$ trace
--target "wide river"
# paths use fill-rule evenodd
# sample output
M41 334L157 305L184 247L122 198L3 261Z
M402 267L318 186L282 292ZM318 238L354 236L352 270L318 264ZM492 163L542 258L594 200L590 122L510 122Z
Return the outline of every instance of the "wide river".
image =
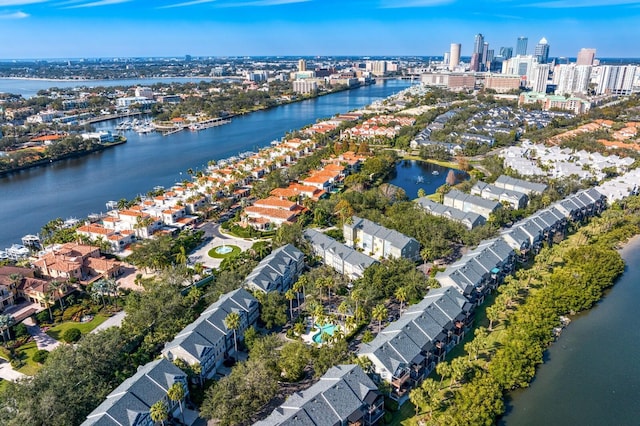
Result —
M19 242L22 236L39 231L43 224L54 218L86 217L90 213L105 212L107 200L130 199L159 185L167 187L188 177L185 171L189 168L203 170L209 160L226 158L244 151L256 150L283 136L287 132L330 116L365 106L376 100L383 99L409 86L411 82L400 80L390 80L373 85L324 96L234 118L232 123L198 132L185 131L169 136L163 136L157 133L141 135L126 131L127 143L101 152L78 158L53 163L48 166L29 169L0 178L0 249ZM107 128L114 123L104 123L97 127ZM20 85L23 81L12 80Z
M640 425L640 318L637 313L640 293L640 238L636 238L622 252L627 267L624 274L602 300L591 310L576 317L546 353L546 361L539 369L530 388L513 393L508 413L500 424L509 426L566 425Z

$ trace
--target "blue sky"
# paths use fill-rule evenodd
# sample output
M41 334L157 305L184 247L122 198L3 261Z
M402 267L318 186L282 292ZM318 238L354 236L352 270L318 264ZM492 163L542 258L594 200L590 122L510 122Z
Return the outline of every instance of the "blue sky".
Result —
M546 37L551 47L550 56L575 56L580 47L595 47L599 57L640 57L640 1L626 0L288 0L0 0L0 58L118 57L133 56L173 56L286 55L303 56L322 55L442 55L453 41L462 43L462 56L470 55L475 33L482 33L497 53L500 46L514 46L517 36L528 36L530 54L540 38Z

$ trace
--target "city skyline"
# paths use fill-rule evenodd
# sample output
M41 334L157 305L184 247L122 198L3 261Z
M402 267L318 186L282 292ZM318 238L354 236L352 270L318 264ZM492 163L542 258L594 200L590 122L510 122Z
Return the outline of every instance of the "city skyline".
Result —
M20 41L15 43L4 43L0 48L0 59L80 57L175 56L189 54L195 56L280 56L349 55L438 56L449 50L451 43L462 43L461 56L471 57L475 34L482 33L493 49L512 47L515 52L517 38L523 36L534 42L545 37L552 47L551 57L562 56L575 57L581 48L597 48L599 57L640 57L640 48L623 41L635 39L640 35L640 0L535 0L525 3L508 0L492 1L480 0L470 4L459 0L355 0L345 3L334 0L159 0L154 2L139 0L0 0L0 39Z

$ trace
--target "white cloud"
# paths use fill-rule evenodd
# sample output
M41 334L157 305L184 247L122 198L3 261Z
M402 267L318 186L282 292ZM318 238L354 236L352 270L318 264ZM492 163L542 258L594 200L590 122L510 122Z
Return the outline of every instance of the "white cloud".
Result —
M18 12L6 13L0 13L0 19L24 19L29 17L30 15L21 11L16 11Z
M380 8L411 8L430 7L448 4L452 3L456 0L381 0L380 4Z
M201 4L210 3L215 1L217 0L191 0L193 1L188 1L186 2L168 5L159 7L158 9L174 8L191 6Z
M75 5L66 7L66 9L83 8L98 7L124 3L132 1L133 0L99 0L94 2L79 4Z
M640 1L636 0L555 0L551 1L546 1L523 5L521 6L544 8L580 8L597 7L623 5L633 5L640 4Z
M289 4L309 2L313 0L255 0L251 1L245 1L229 3L223 3L219 4L219 7L232 7L265 6L273 6Z
M0 0L0 7L9 6L19 6L33 4L39 3L43 3L48 1L50 0Z

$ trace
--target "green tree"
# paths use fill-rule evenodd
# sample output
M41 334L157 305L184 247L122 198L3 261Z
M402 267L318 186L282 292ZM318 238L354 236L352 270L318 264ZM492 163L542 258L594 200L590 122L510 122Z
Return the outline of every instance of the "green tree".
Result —
M402 314L404 301L405 303L407 299L407 292L406 288L402 287L398 287L396 290L395 294L395 298L400 302L400 314Z
M237 337L236 333L240 326L241 322L241 318L239 312L230 312L224 320L225 326L229 329L233 330L234 338L234 347L236 353L238 351L237 344Z
M285 292L285 297L289 302L289 306L290 318L293 322L293 300L296 296L295 292L292 290L294 289L290 289Z
M77 342L80 339L82 335L80 330L77 328L73 327L64 331L61 337L64 342L71 343Z
M154 423L161 422L162 426L168 418L168 407L164 401L158 401L150 407L150 417Z
M382 304L379 304L374 307L372 314L373 319L377 320L378 322L379 327L378 328L378 332L381 332L382 322L388 315L388 311L386 307Z
M277 326L284 326L287 322L287 308L284 296L277 292L269 292L263 299L260 308L260 318L267 329L272 329Z
M182 402L186 395L186 391L185 386L182 382L175 382L168 390L167 395L171 401L178 402L180 411L181 412L182 422L185 423L184 414L182 404Z
M281 348L278 364L283 378L288 381L293 382L300 380L303 376L304 370L311 358L309 347L305 344L301 342L288 342Z

